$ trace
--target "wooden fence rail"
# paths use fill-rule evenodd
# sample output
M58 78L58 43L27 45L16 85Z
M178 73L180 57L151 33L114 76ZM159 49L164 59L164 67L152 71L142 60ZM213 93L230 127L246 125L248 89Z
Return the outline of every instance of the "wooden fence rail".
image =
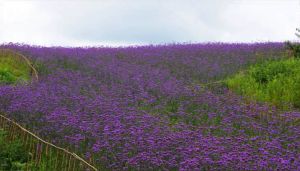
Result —
M17 123L10 119L0 113L0 129L2 129L8 133L8 142L13 140L17 138L22 141L26 149L30 152L28 156L28 161L31 161L26 164L26 170L53 171L59 170L60 171L97 171L98 169L90 164L86 161L74 153L70 152L67 150L45 141L33 133L23 127Z

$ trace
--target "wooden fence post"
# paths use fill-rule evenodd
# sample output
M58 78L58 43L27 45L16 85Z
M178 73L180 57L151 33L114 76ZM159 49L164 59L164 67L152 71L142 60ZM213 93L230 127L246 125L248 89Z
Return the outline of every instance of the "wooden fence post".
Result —
M10 141L17 138L21 137L25 148L29 149L29 153L26 165L26 170L32 170L31 166L37 168L44 162L43 159L47 160L45 161L47 166L53 167L57 170L88 170L98 171L98 169L90 164L91 163L94 163L92 158L90 158L90 163L78 156L77 154L69 152L68 150L57 146L46 141L42 139L33 133L22 127L22 126L1 114L0 115L0 128L8 132L8 137ZM29 161L33 162L33 166L28 164ZM46 163L50 160L50 164Z

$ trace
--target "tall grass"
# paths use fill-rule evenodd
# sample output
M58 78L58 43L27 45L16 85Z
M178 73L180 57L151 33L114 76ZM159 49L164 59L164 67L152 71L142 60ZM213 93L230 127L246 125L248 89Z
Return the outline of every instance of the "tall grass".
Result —
M300 60L298 59L291 58L289 59L267 61L253 65L248 70L241 72L226 80L228 87L234 91L249 98L253 100L264 101L269 102L274 105L281 109L285 110L296 107L296 108L300 108Z
M89 170L97 170L97 169L81 158L75 154L70 152L65 149L56 146L50 143L45 141L8 118L0 114L0 160L4 160L6 161L0 162L0 170L9 170L13 169L22 170L36 170L40 171L57 170L70 170L74 171Z
M29 65L28 67L28 64L16 56L15 54L11 53L1 50L0 53L0 83L4 84L8 84L24 82L28 81L30 79L30 75L31 69Z
M25 169L25 165L29 163L30 162L28 159L29 155L28 151L26 151L24 146L20 140L21 139L16 139L7 143L8 135L8 133L2 129L0 127L0 170L23 170Z

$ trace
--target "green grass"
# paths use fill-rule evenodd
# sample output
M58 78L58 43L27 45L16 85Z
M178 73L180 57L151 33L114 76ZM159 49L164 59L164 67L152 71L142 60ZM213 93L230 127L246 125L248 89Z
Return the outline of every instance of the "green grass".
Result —
M29 162L28 159L29 154L25 149L20 140L15 140L8 143L7 142L7 132L4 131L0 129L0 170L24 170L25 168L26 163Z
M40 161L37 157L36 150L35 152L37 146L38 140L33 138L29 140L27 146L24 145L25 142L21 140L18 136L13 140L9 139L8 132L7 132L0 128L0 171L19 171L28 169L32 171L37 171L62 170L66 169L68 164L70 164L69 168L74 165L74 160L71 164L68 157L65 156L64 152L59 150L49 149L47 155L45 151L45 145L43 151L41 154ZM76 161L74 169L77 170L84 170L84 168Z
M22 60L17 58L11 54L7 53L2 53L4 54L0 54L0 84L12 84L16 83L27 82L30 78L30 72L31 68L26 64L26 62Z
M226 83L229 88L230 89L239 94L247 97L251 99L264 102L268 102L276 106L281 109L286 110L292 108L300 108L300 59L290 58L291 59L286 59L267 61L250 66L248 70L238 73L232 77L226 80Z

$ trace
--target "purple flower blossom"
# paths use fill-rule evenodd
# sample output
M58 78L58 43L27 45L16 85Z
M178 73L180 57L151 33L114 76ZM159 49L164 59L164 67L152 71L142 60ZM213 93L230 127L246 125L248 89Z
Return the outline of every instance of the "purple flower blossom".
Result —
M248 102L224 88L217 92L212 89L208 89L202 84L221 79L234 73L249 64L254 63L261 57L270 58L279 58L284 51L283 43L267 43L265 44L203 44L152 46L120 48L65 48L57 47L53 48L33 47L25 45L3 45L2 47L13 49L27 55L39 67L40 75L40 81L29 85L7 86L0 86L0 110L45 138L63 146L67 146L84 157L93 157L98 165L110 170L300 170L300 135L299 112L294 111L283 113L266 104L252 102Z

